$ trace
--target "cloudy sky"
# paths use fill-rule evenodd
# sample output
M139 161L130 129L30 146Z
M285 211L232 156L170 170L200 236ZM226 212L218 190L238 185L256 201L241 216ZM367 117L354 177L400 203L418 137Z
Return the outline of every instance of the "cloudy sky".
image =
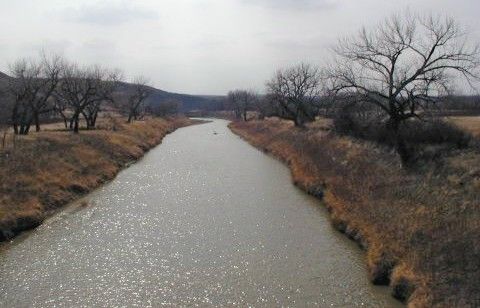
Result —
M8 64L20 57L31 57L37 55L41 49L58 53L81 64L99 63L114 68L122 68L127 79L137 75L146 75L156 87L170 91L197 94L223 94L231 88L249 88L262 90L264 83L277 68L301 62L308 62L322 64L328 56L328 50L339 37L354 33L363 25L375 25L387 16L400 9L413 11L432 12L450 15L469 29L473 38L480 40L480 0L155 0L107 0L103 1L85 0L80 1L56 0L0 0L0 71L8 71Z

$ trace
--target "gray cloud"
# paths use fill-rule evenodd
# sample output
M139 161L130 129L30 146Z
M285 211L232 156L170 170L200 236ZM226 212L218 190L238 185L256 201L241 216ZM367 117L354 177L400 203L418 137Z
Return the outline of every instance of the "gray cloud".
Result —
M158 15L155 11L144 8L134 6L125 2L118 3L114 2L108 3L103 2L93 5L83 5L78 8L69 8L65 9L63 15L67 20L82 23L102 25L116 25L126 23L137 20L154 20L158 18Z
M241 2L248 4L267 7L269 8L286 9L317 9L326 10L333 9L337 7L339 3L333 0L241 0Z

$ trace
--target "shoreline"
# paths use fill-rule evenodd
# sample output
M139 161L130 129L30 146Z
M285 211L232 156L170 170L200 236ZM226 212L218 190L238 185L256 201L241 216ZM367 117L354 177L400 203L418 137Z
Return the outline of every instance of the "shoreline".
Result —
M302 151L295 148L296 145L280 137L282 131L276 136L274 127L268 132L268 123L263 126L252 122L233 122L228 125L234 133L250 144L286 164L290 169L293 183L307 193L321 200L329 213L331 222L334 228L344 234L350 239L356 242L366 254L366 261L369 279L373 284L378 285L390 286L392 296L401 302L416 307L429 306L426 302L427 292L427 278L413 270L412 265L405 262L400 256L396 256L389 248L385 247L376 234L376 230L365 227L367 223L360 218L356 218L349 214L345 207L346 201L336 196L331 190L330 182L337 182L332 185L339 185L338 179L332 179L322 175L318 176L320 170L316 169Z
M2 192L7 192L0 201L0 245L20 236L23 232L32 230L73 202L80 200L88 194L114 179L118 173L140 160L149 150L161 144L164 137L178 129L183 127L200 123L200 121L187 118L169 118L165 119L152 119L132 124L115 124L120 127L112 130L101 130L83 131L77 135L66 132L45 131L26 137L24 147L36 151L46 142L51 143L49 149L39 155L38 161L55 160L47 156L62 156L63 164L57 168L45 168L52 167L49 163L41 164L35 172L24 168L11 167L11 171L16 179L4 180L0 180L0 188ZM43 178L51 172L62 178L57 181L40 183L30 178L40 174ZM65 147L88 147L85 153L81 151L65 151ZM35 188L17 189L17 187L28 186L28 182L36 182ZM8 158L7 162L0 160L0 167L9 169ZM17 159L17 153L11 153L11 160ZM69 173L66 177L59 176L58 172ZM38 198L39 194L46 197ZM48 178L56 176L50 174ZM24 190L28 190L28 197Z

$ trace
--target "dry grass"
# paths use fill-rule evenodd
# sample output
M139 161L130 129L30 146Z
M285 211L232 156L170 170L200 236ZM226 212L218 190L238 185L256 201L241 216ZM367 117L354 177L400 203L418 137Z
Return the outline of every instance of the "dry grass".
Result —
M436 166L427 166L422 174L407 173L403 170L395 153L370 143L339 136L319 128L297 129L287 122L272 119L263 122L235 123L231 125L232 130L254 145L271 153L289 164L295 183L313 195L323 196L332 217L333 224L367 250L367 263L371 280L378 284L391 284L395 297L409 302L412 307L433 307L480 306L480 154L472 150L454 153L444 159L443 163Z
M476 137L480 137L480 116L465 116L461 117L449 117L448 120L460 127L471 133Z
M77 135L68 132L56 131L47 131L16 138L14 147L13 140L9 139L5 149L0 149L0 241L13 236L19 232L36 226L41 223L44 218L56 209L78 197L96 188L103 183L112 179L126 164L139 158L149 149L160 143L164 136L175 129L193 123L187 118L173 118L171 119L152 119L127 125L124 120L112 119L108 129L87 131L83 131Z

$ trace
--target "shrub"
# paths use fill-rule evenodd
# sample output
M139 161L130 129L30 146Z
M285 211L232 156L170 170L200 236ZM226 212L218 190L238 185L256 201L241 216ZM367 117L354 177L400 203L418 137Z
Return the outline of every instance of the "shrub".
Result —
M404 123L400 128L399 133L401 138L412 152L415 160L424 159L432 159L436 157L440 157L442 152L454 149L460 149L468 147L472 142L473 138L470 134L454 125L444 121L439 118L427 118L423 119L412 119ZM335 131L340 134L349 136L374 142L394 148L396 145L396 140L391 131L387 129L386 120L378 117L374 111L364 112L358 111L351 107L344 107L335 115L333 123Z

